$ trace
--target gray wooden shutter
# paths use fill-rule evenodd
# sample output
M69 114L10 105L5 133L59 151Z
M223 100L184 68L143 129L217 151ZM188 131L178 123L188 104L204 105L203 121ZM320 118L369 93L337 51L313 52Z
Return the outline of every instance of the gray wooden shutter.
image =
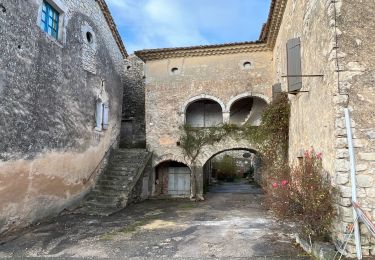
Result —
M302 79L301 74L302 76L301 65L301 46L300 39L298 38L294 38L287 41L287 64L288 86L288 92L298 92L302 87ZM298 76L296 77L289 77L291 76Z
M274 101L279 93L280 94L282 91L281 87L281 83L277 83L273 85L272 88L272 97Z

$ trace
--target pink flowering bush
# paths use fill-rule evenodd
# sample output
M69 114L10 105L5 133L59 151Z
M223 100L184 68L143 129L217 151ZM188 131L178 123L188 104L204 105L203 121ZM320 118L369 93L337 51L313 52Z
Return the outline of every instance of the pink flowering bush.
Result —
M290 169L286 167L280 170L279 175L272 180L272 186L267 189L269 207L280 217L294 220L300 223L304 234L313 238L317 238L327 240L329 236L332 222L335 216L334 201L333 197L334 190L331 185L328 177L323 170L322 165L322 153L317 153L312 149L305 152L300 165Z

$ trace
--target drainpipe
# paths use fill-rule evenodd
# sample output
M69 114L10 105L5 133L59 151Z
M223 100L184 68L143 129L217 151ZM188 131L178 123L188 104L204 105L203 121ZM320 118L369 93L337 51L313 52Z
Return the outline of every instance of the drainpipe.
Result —
M349 150L350 164L351 177L352 193L352 200L353 202L357 202L356 186L356 176L354 148L353 149L352 135L351 124L349 111L348 107L344 109L345 114L345 118L347 134L348 146ZM353 206L354 231L357 259L362 259L361 241L357 214L354 208Z

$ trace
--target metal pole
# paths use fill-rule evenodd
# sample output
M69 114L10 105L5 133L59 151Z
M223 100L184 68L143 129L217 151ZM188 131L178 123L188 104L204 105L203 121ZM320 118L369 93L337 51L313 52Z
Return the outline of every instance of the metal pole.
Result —
M350 117L348 108L344 109L345 114L345 118L347 134L348 146L349 150L350 166L351 175L352 195L352 200L353 202L357 202L356 186L356 179L355 160L353 144L352 139L352 134ZM362 259L361 243L359 227L357 214L353 206L354 231L357 259Z

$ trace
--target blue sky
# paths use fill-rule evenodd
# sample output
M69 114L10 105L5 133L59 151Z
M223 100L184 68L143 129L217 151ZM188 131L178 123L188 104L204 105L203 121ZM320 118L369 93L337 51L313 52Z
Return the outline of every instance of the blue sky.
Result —
M178 47L248 41L257 40L263 23L265 23L267 18L270 4L270 0L106 0L128 52L131 53L136 50L157 48Z

